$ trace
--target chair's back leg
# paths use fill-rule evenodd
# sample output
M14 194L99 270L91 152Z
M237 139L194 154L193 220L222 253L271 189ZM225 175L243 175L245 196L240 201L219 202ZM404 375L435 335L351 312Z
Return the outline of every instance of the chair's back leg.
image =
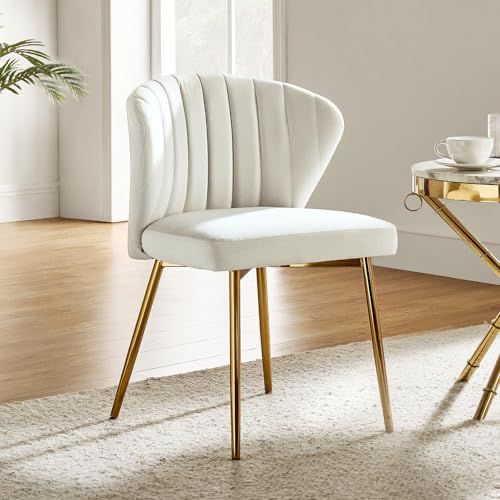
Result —
M231 402L231 431L232 459L236 460L240 459L240 433L241 411L241 387L240 383L241 371L241 354L240 331L240 285L241 275L240 271L230 271L229 275L230 315L230 380Z
M389 394L382 337L379 318L375 290L372 265L370 258L362 258L361 261L363 272L366 297L374 356L380 394L386 431L393 432L393 426L392 413Z
M162 261L156 260L154 264L141 307L137 320L134 331L124 365L111 412L111 418L114 419L118 417L139 350L151 309L161 276L163 267Z
M258 297L259 309L259 316L262 358L263 366L264 381L265 393L271 393L272 389L272 369L270 336L269 315L268 302L267 285L266 268L256 268L257 278Z

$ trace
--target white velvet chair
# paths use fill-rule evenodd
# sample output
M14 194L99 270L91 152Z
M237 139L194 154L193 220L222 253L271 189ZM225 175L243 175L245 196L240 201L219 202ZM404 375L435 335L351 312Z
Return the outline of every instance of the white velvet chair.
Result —
M128 110L131 152L131 176L129 230L129 252L132 259L154 259L153 268L122 373L111 414L112 419L118 416L139 348L163 268L169 263L214 271L228 271L230 296L230 362L232 458L240 458L240 279L245 271L255 268L257 272L265 392L271 392L271 360L265 267L355 259L363 269L374 355L386 430L392 431L392 419L370 257L394 254L397 247L397 232L392 224L369 216L337 211L304 208L331 159L343 133L343 118L337 107L325 98L289 84L220 75L193 75L185 78L170 76L141 85L128 99Z

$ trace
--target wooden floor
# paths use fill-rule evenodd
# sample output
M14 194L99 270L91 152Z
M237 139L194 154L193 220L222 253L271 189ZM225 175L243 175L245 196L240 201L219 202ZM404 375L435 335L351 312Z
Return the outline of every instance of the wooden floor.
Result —
M108 224L54 219L0 225L0 402L113 385L117 382L133 327L151 267L151 261L135 261L128 258L126 251L126 224ZM133 378L140 379L226 364L228 357L227 273L214 273L181 268L170 268L165 270ZM313 268L291 269L269 269L268 276L273 356L368 339L369 334L361 272L355 268ZM499 310L499 292L495 286L381 268L375 270L384 336L408 334L431 329L444 329L474 324L491 319ZM242 334L243 360L259 357L257 302L255 276L253 272L244 278L242 286Z

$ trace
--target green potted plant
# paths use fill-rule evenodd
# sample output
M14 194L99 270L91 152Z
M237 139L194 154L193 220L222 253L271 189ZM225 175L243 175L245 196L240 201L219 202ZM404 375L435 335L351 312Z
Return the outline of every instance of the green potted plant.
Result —
M86 86L82 75L75 67L51 60L51 57L41 50L45 46L40 42L33 39L27 39L12 44L0 42L0 94L5 91L18 94L25 85L37 85L43 88L51 100L58 103L62 103L69 92L75 99L86 94Z

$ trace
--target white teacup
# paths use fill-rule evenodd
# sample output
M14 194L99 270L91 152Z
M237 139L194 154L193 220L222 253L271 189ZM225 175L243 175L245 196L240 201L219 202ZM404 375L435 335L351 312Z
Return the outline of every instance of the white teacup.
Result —
M457 137L449 137L445 140L440 141L435 145L434 150L439 157L450 158L457 163L467 163L482 164L486 162L492 153L493 145L493 138L474 136L461 136ZM446 146L446 154L441 153L439 150L440 146Z

